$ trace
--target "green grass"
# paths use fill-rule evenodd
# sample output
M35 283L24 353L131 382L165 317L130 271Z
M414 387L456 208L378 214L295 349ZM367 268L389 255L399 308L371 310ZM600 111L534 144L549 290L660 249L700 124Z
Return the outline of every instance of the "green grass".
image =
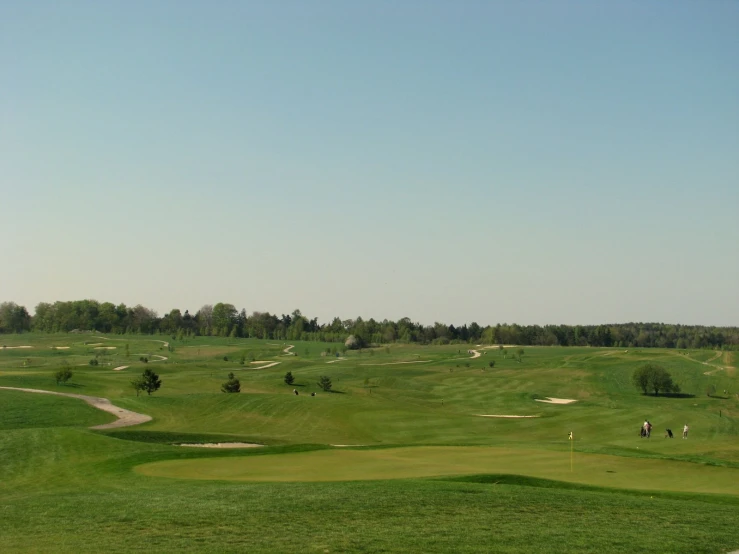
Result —
M77 400L0 390L0 552L196 551L415 552L727 552L739 548L735 517L739 501L739 400L734 357L713 352L576 348L527 348L521 363L494 350L470 360L467 345L432 346L400 345L347 354L345 361L319 355L333 345L296 342L293 356L284 356L282 341L239 340L207 337L172 343L172 353L160 341L170 337L110 337L108 341L84 335L3 335L1 344L34 346L30 349L0 349L0 386L29 387L107 397L120 406L154 416L150 423L101 433L85 429L111 418ZM631 387L631 372L646 361L664 364L687 395L677 398L643 396ZM152 396L137 397L128 382L148 366L162 375L162 389ZM268 447L246 451L181 448L179 442L258 442ZM70 386L56 386L50 374L65 360L74 368ZM242 380L242 394L222 395L219 387L231 370ZM95 368L87 364L97 343L115 345ZM661 438L665 427L671 427L678 437L685 421L692 427L689 440ZM656 425L652 440L639 439L636 431L645 417ZM575 472L570 472L567 432L576 433ZM337 393L322 393L316 384L320 375L330 375ZM546 405L534 400L551 396L578 400L572 405ZM511 420L481 418L477 414L534 415L538 418ZM265 370L252 367L251 359L281 362ZM140 363L140 354L166 356L167 361ZM296 386L286 386L281 379L288 369L296 376ZM729 368L707 376L710 361ZM335 449L330 444L367 444L365 448ZM723 398L705 396L711 384Z
M81 426L93 426L115 421L115 417L92 407L76 399L66 398L49 395L35 395L32 399L30 393L1 390L0 405L0 431L12 429ZM67 392L76 393L76 389L70 388Z
M244 458L216 458L164 461L137 466L135 471L148 476L206 480L268 481L337 481L391 479L484 473L488 472L526 475L568 482L615 488L646 490L679 491L739 495L738 469L677 461L579 453L570 460L570 452L564 452L518 448L479 447L402 447L376 450L329 450Z

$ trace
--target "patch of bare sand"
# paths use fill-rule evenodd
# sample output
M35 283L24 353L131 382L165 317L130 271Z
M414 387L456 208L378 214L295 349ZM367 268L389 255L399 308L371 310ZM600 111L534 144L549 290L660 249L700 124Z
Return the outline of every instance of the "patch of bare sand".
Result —
M263 360L259 361L255 361L249 362L252 364L259 364L270 363L270 361L266 360Z
M535 401L544 403L553 404L570 404L578 401L574 399L565 399L559 398L547 397L547 399L535 399Z
M51 349L60 350L65 350L71 348L68 346L52 346Z
M274 362L268 363L265 365L254 368L255 369L263 369L272 367L277 365L281 363L282 362L276 361L278 362Z
M265 445L253 443L234 442L232 443L196 443L180 444L177 446L188 447L211 448L249 448L262 447Z
M96 347L93 349L100 350L110 350L115 349L118 347L113 347L107 346L109 347L103 346L99 346L101 347Z
M355 444L333 444L329 446L336 447L360 447L365 446L367 445Z
M128 368L130 366L125 365L124 366L120 366L112 369L114 370L112 371L120 371Z
M2 346L2 349L29 349L34 348L31 346Z
M541 416L537 415L491 415L475 414L479 417L502 418L537 418Z
M151 416L146 415L127 410L114 405L106 398L88 396L79 394L69 393L63 393L36 389L9 387L0 387L0 389L12 390L35 393L48 394L80 399L92 406L103 411L110 413L116 416L118 420L111 423L91 427L89 428L99 430L125 427L135 425L147 422L151 420Z

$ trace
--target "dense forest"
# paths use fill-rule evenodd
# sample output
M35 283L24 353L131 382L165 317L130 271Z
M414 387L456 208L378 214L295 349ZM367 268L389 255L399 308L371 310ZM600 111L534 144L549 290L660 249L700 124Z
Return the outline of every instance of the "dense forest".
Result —
M246 337L280 340L316 340L339 343L354 334L360 346L396 342L432 344L471 343L561 346L636 347L739 349L739 327L715 327L653 323L638 323L591 325L533 325L501 324L483 327L474 322L460 326L438 323L423 325L406 318L396 321L355 318L343 320L336 317L329 323L320 324L317 318L310 319L297 310L291 314L278 316L264 311L247 314L245 310L238 311L232 304L222 303L202 306L195 314L174 309L160 317L156 312L141 305L130 307L92 300L39 303L32 317L25 307L12 302L0 303L0 333L93 331L118 334L163 334L182 339L187 336L213 336Z

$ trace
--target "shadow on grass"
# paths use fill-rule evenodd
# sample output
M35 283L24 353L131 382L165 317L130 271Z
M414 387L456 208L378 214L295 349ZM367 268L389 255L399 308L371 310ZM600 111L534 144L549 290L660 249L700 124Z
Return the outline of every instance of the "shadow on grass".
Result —
M686 393L661 393L657 395L648 393L646 394L642 394L642 396L652 397L667 398L673 398L684 399L695 398L697 395Z

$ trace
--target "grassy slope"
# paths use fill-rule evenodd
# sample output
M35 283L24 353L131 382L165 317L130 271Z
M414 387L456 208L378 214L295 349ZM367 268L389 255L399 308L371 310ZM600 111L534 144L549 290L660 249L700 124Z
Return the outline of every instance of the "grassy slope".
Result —
M318 354L328 345L296 344L297 357L280 355L285 345L208 338L176 345L172 355L157 342L129 340L133 363L118 349L109 353L110 366L76 368L75 392L106 396L123 406L154 415L153 423L105 434L59 426L71 424L68 399L38 397L0 391L34 428L26 428L15 418L0 435L0 514L0 548L4 551L168 551L177 548L220 551L262 551L562 551L572 551L719 552L739 548L734 497L659 493L641 494L593 489L581 490L500 476L467 481L402 479L387 481L331 483L248 483L182 480L139 475L132 468L148 462L171 464L170 459L215 459L233 469L274 457L294 479L323 465L360 474L382 466L342 464L342 458L361 451L294 453L279 447L258 452L197 452L156 443L177 441L171 433L216 433L269 444L502 445L512 454L508 470L538 474L519 457L527 450L540 451L540 459L567 460L567 431L575 430L579 450L601 456L620 455L614 462L634 469L663 457L735 466L738 457L735 398L707 398L703 389L712 382L719 391L737 389L733 370L705 377L704 353L528 348L521 364L494 352L469 361L466 346L442 347L395 346L330 364ZM33 344L34 350L0 350L0 385L70 391L54 385L49 373L65 358L84 365L94 351L83 344L89 336L3 336L4 344ZM628 379L635 366L646 360L664 363L691 398L652 398L635 394ZM137 361L139 353L157 353L171 360L147 365L161 374L165 385L155 396L136 398L127 387L132 375L147 367ZM690 440L638 439L637 426L646 416L660 429L691 423ZM385 476L425 475L423 450L395 449L396 469ZM656 471L653 484L697 483L693 470L733 471L687 464L687 470ZM591 468L581 482L628 486L627 473L606 474ZM228 396L216 392L230 369L238 373L247 394ZM241 354L282 362L268 370L245 369L237 362ZM329 374L340 393L309 396L321 374ZM479 413L538 414L538 420L496 420L474 417ZM573 406L553 406L534 402L533 397L579 398ZM280 380L288 369L296 375L301 395L295 398ZM458 466L459 460L436 451L431 459L438 465ZM93 424L88 407L80 402L80 427ZM462 460L466 471L478 471L479 463ZM387 457L389 450L368 450L364 455ZM432 360L421 364L379 365L415 360ZM73 346L67 351L52 351L50 344ZM110 368L130 363L131 369L113 373ZM257 462L267 471L276 464ZM115 436L149 441L118 440Z

